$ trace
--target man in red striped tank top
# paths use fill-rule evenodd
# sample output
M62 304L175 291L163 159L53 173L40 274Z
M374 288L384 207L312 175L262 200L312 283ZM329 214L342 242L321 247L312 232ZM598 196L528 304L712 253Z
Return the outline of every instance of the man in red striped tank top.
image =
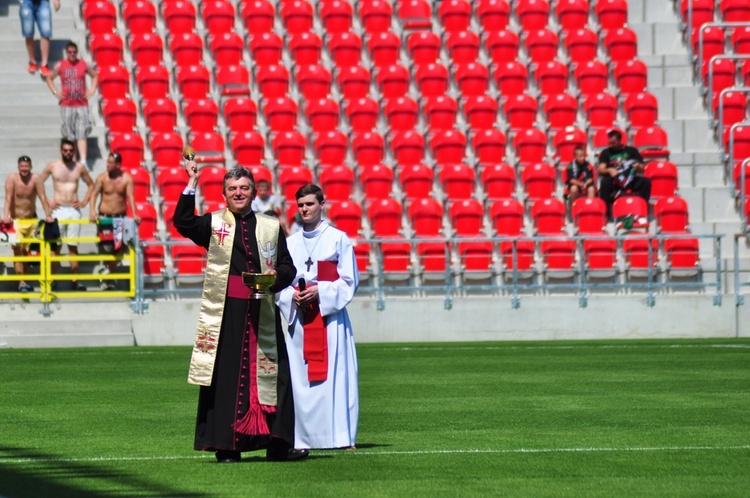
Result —
M78 58L78 46L70 41L66 46L66 58L55 65L51 73L46 79L48 87L59 100L62 120L62 137L77 143L79 161L91 169L87 161L87 137L92 128L88 105L88 99L94 95L98 82L98 72L84 61ZM56 88L54 80L58 75L62 81L60 91ZM86 85L86 77L87 73L91 78L91 88L87 90Z

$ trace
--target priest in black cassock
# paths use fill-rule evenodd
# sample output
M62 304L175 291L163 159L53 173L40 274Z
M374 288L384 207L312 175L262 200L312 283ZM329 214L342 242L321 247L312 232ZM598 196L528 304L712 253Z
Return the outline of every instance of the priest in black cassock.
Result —
M177 204L173 222L179 233L208 250L208 257L195 342L192 354L188 382L200 386L194 449L202 451L214 451L220 463L240 462L241 452L267 448L266 456L269 461L297 460L307 456L307 450L294 450L294 409L288 359L278 308L274 304L274 293L290 285L296 272L277 218L252 213L251 206L256 188L252 174L244 168L231 169L224 178L223 193L228 208L200 216L195 215L195 195L199 173L196 163L189 159L184 166L190 179ZM266 296L259 298L243 281L242 272L276 275L276 280Z

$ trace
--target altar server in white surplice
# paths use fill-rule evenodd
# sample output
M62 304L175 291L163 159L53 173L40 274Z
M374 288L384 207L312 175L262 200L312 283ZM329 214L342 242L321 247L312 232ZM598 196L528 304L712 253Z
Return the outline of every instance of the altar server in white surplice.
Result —
M295 448L354 448L357 431L359 406L357 358L352 328L346 308L354 296L359 280L357 265L351 241L345 233L335 228L322 219L322 210L325 202L322 191L317 185L305 185L297 191L296 198L303 229L287 238L287 245L297 271L293 286L277 293L277 304L289 323L287 340L295 410Z

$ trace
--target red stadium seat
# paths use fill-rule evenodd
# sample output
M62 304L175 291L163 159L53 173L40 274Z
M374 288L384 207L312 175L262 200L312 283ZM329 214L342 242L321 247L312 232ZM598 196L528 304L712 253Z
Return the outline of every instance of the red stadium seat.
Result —
M129 44L133 59L134 64L139 68L160 65L163 61L164 44L162 38L156 33L143 33L130 36Z
M542 28L530 31L526 35L525 39L526 51L532 63L542 63L551 61L556 59L557 55L559 40L556 33L546 28Z
M440 3L438 10L438 15L443 28L445 32L450 33L468 30L472 15L472 8L471 3L467 0L447 0Z
M519 0L516 5L516 15L523 31L528 32L546 28L548 22L549 10L549 3L545 0Z
M743 177L742 179L743 171L742 163L736 163L733 169L732 176L734 183L735 196L741 196L743 191L742 192ZM744 172L745 196L744 194L745 202L750 192L750 164L745 164L744 168Z
M472 31L462 31L449 32L446 41L446 47L450 58L453 64L464 64L476 62L479 56L480 40L478 35Z
M305 157L307 142L304 135L296 131L287 131L276 134L272 140L272 147L277 164L281 167L294 166L300 166L303 164Z
M631 60L637 57L637 34L632 30L626 27L622 27L608 32L604 37L604 45L611 61L616 62Z
M149 33L154 31L156 27L156 21L157 13L155 5L147 0L130 0L123 3L123 18L130 34Z
M141 219L141 223L138 226L138 233L139 239L144 240L153 239L158 232L157 227L157 213L155 208L152 204L145 202L136 202L136 212Z
M750 126L739 125L735 127L726 129L722 137L722 141L728 160L734 159L735 164L750 156ZM729 164L730 168L735 165Z
M399 180L406 199L421 199L431 197L433 188L434 176L433 170L423 164L417 164L406 165L401 168L399 176Z
M723 54L725 51L726 39L724 31L721 27L711 26L709 27L694 28L691 38L693 49L693 55L702 59L704 66L713 56ZM703 39L703 44L701 48L700 42L701 34Z
M650 198L656 200L665 197L673 197L677 191L678 183L678 172L675 164L668 161L649 161L645 167L644 176L651 180L651 185Z
M437 164L441 165L461 163L464 159L466 144L466 138L464 134L457 130L436 130L432 136L429 143L433 158Z
M668 159L670 154L668 147L668 137L665 130L658 126L648 126L650 127L639 128L635 133L633 137L633 145L638 149L645 160L662 159Z
M280 14L287 33L294 34L308 32L313 29L313 22L314 12L311 4L304 0L294 0L281 3L281 9Z
M587 96L584 102L584 109L589 127L593 129L603 129L612 127L617 117L618 103L616 97L608 93L604 92Z
M713 117L722 130L735 124L744 121L747 116L747 94L743 92L727 91L714 96L713 101ZM722 116L718 115L721 109Z
M576 63L582 63L597 59L599 36L589 28L580 28L575 30L567 32L563 38L565 47L570 61Z
M518 55L519 41L519 37L514 31L503 29L496 31L490 31L485 38L485 45L487 52L494 64L501 65L510 62L516 61Z
M697 238L672 238L664 240L664 247L669 277L685 277L697 275L700 271L699 242Z
M575 274L576 264L576 242L570 239L556 240L545 240L540 243L540 249L546 278L567 278L571 277Z
M127 98L113 99L105 102L102 110L103 118L110 134L133 132L136 126L137 109L135 103L131 100Z
M350 32L345 32L341 33L331 33L327 40L329 54L335 65L340 69L352 66L358 66L361 62L362 40L357 34Z
M432 14L431 4L426 0L405 0L397 4L397 16L403 28L407 30L418 29L423 29L428 30L432 28L431 20Z
M525 164L542 162L546 159L547 139L545 133L537 128L530 128L517 132L513 139L513 145L515 152L516 161L521 164Z
M150 147L152 155L152 160L158 170L165 168L176 167L180 165L182 160L182 150L184 146L184 142L182 138L179 134L172 132L160 133L152 135L150 139Z
M244 25L248 32L253 34L254 37L263 33L270 33L274 28L274 23L275 13L273 4L266 0L250 0L246 2L242 2L242 9L241 13Z
M319 64L321 58L322 44L321 38L313 32L300 32L291 36L289 42L289 51L295 64L299 67Z
M316 99L307 103L306 110L306 116L308 124L314 133L321 133L336 130L338 126L341 112L340 108L337 102L329 97L322 99Z
M459 90L464 97L477 96L485 95L488 90L489 84L489 70L484 64L472 62L467 64L457 64L455 69L454 76Z
M383 275L384 279L396 281L409 280L411 273L411 246L403 237L397 236L388 236L389 241L380 244L380 252Z
M178 68L177 73L177 83L182 97L186 100L205 98L210 92L210 74L206 67L198 65L199 66L190 66Z
M90 49L92 54L92 58L97 67L103 67L111 65L117 65L121 63L123 59L123 55L124 47L122 39L119 34L115 33L104 32L96 35L92 35L90 41Z
M115 5L107 0L99 0L95 1L88 1L82 4L82 15L86 24L86 28L89 34L94 35L105 33L112 33L116 28L117 13Z
M225 144L224 140L220 134L216 132L204 132L191 135L191 144L196 152L195 162L205 163L221 163L225 162L224 152L225 150Z
M675 196L671 197L665 197L658 200L654 207L654 214L656 218L659 229L661 233L681 233L687 231L689 227L689 218L687 201L680 197Z
M167 98L163 100L162 98L144 101L143 108L143 116L150 133L169 133L175 130L177 123L177 107L174 101Z
M241 37L236 32L227 32L218 34L210 37L210 42L209 47L213 57L214 63L218 66L225 66L241 64L243 59L244 44Z
M719 12L720 10L723 22L750 22L750 5L740 0L720 0L719 5Z
M458 242L458 252L461 259L461 263L462 277L466 280L485 280L490 278L493 263L492 252L492 243L488 241L475 241L470 242Z
M401 43L400 38L393 32L388 31L376 33L370 36L367 45L371 60L376 67L385 67L399 63Z
M377 126L380 113L380 107L374 99L364 97L352 101L348 101L346 105L346 114L348 123L352 130L356 132L366 132L374 130Z
M497 100L490 96L482 95L484 96L468 97L463 100L463 112L467 122L471 130L475 131L491 129L496 125L498 112L498 105Z
M174 63L181 68L185 68L189 66L198 65L203 62L203 43L202 38L197 34L193 32L189 33L184 33L173 37L170 42L169 47Z
M336 130L325 132L317 135L314 142L315 154L319 165L339 165L344 163L346 158L349 141L347 137L343 132Z
M354 237L358 236L362 228L362 217L363 211L361 206L353 200L345 200L344 201L332 203L328 211L328 217L333 225L337 228L343 231L350 237Z
M639 236L629 236L623 242L623 251L627 272L629 278L648 276L649 268L653 276L658 270L659 253L658 250L658 240Z
M167 236L172 239L178 240L182 239L182 235L178 232L174 225L173 220L175 212L176 204L176 200L163 204L163 216L165 224L167 231Z
M419 261L423 286L428 285L430 281L445 281L446 270L449 270L451 257L450 252L450 244L439 242L421 242L417 244L417 254Z
M538 104L535 98L527 93L508 96L504 104L503 109L506 121L510 129L514 131L533 127L535 125L538 109Z
M175 281L179 284L197 284L203 281L206 264L206 250L191 243L188 245L176 245L172 247L172 258L174 263L175 277Z
M146 66L136 68L136 82L140 96L143 100L149 100L163 98L167 98L170 90L170 84L169 73L165 67L161 66Z
M360 167L382 163L385 156L385 142L382 136L376 132L364 132L362 133L356 133L351 143L352 151L356 164Z
M319 12L321 20L327 34L335 34L346 33L350 31L352 27L353 9L350 3L345 0L325 0L320 3Z
M516 176L515 169L507 163L495 163L493 164L488 164L482 169L481 180L484 192L486 198L491 200L508 198L514 196L516 191Z
M103 101L120 98L125 98L130 92L130 84L129 71L121 65L115 66L106 66L99 69L99 82L98 89Z
M538 65L534 72L534 77L536 81L537 87L543 96L549 97L566 92L568 87L569 72L567 66L558 60L553 60Z
M559 130L575 125L577 121L578 101L575 97L567 93L559 93L548 97L544 103L544 111L548 125L551 130Z
M680 9L681 19L684 25L688 25L688 10L689 4L692 9L692 26L700 26L705 23L714 21L715 7L714 0L680 0Z
M437 62L440 57L441 40L437 34L429 31L419 31L411 33L407 36L407 48L411 61L416 65L423 65Z
M490 32L493 31L506 29L509 21L510 13L510 7L507 0L480 0L476 8L476 15L483 30Z
M188 101L183 110L187 125L192 133L197 133L210 132L216 129L218 124L219 108L217 104L212 99L197 99Z
M626 0L597 0L594 11L602 30L615 30L622 27L627 23L628 13L628 6Z
M297 191L303 186L313 182L312 172L307 167L294 166L282 168L279 174L279 184L281 188L282 194L289 204L296 204L295 195Z
M380 164L365 166L359 169L359 180L365 199L369 200L390 197L394 178L394 172L387 166Z
M389 125L390 131L403 131L415 129L419 121L419 107L416 101L410 97L405 96L389 100L385 103L384 112Z
M503 132L494 128L484 129L473 134L472 139L472 147L478 164L493 164L504 160L507 142L507 138Z
M279 65L282 59L283 47L283 42L280 36L273 32L261 32L252 36L250 42L250 50L253 60L257 66L274 66Z
M269 99L264 103L263 110L266 122L272 132L286 132L296 129L297 123L298 107L295 101L288 97L284 96Z
M434 97L446 94L449 88L449 73L447 68L443 65L439 63L435 63L417 67L415 73L415 80L422 96L427 97ZM408 82L404 92L408 91Z
M586 96L603 92L607 90L609 74L607 67L604 63L598 60L593 60L577 65L574 70L574 78L578 88L582 96Z
M178 35L193 32L196 26L196 19L197 15L195 6L192 2L185 0L175 0L162 3L162 15L167 31L172 35Z
M394 133L390 140L391 149L398 165L405 166L421 164L424 159L425 141L424 137L418 132L414 130L398 131Z
M344 98L350 100L367 97L370 91L371 75L369 70L360 66L348 66L339 71L337 78L339 89Z
M639 93L646 91L647 83L647 66L640 60L635 59L618 62L614 70L614 77L621 95L626 96L630 94Z
M615 276L617 272L616 261L617 263L617 243L615 239L609 238L598 238L594 239L588 239L583 241L583 254L586 274L588 278L611 278Z
M226 0L209 0L201 2L202 14L205 27L210 35L218 35L222 33L226 33L234 30L235 22L235 10L233 4Z
M283 65L269 65L258 67L256 75L256 80L260 91L264 98L269 99L279 97L285 97L289 89L289 72Z
M355 238L352 239L354 251L358 269L360 273L360 282L364 282L370 278L372 272L370 258L370 245L363 241Z
M607 208L603 200L597 197L592 198L578 197L572 204L571 209L571 213L576 229L579 234L602 234L605 229L607 221Z
M383 0L364 0L359 3L359 16L365 31L368 35L391 30L392 7L390 2Z
M143 260L143 273L144 283L149 284L155 284L160 283L164 280L165 262L165 249L163 245L147 245L142 248ZM142 238L140 240L148 240Z
M586 147L588 139L585 132L573 126L568 126L557 131L553 138L553 146L555 150L555 156L560 163L567 164L573 160L575 147Z
M223 200L224 177L227 171L226 168L214 166L205 166L200 169L200 174L198 182L198 188L204 201L207 202L215 202Z
M570 31L586 27L588 23L590 8L587 0L557 0L555 7L555 11L558 23L563 30Z
M507 97L524 93L526 91L528 83L528 72L526 66L521 63L513 61L498 65L495 71L494 76L498 89L503 97Z
M220 93L221 97L249 97L250 93L250 77L249 72L244 65L230 65L226 66L219 66L216 71L215 76L216 85Z
M145 148L143 139L139 134L133 133L123 133L112 137L110 144L110 151L119 153L122 158L122 164L123 168L129 168L140 169L144 162L144 150Z
M424 99L424 114L427 120L428 126L431 131L438 130L445 130L454 129L456 122L456 118L458 110L458 105L452 97L444 95L433 97L428 97Z
M623 107L627 115L631 127L634 128L653 126L658 119L658 102L656 98L653 94L646 92L642 92L629 95L625 100Z
M499 236L517 236L522 234L524 227L524 207L518 200L510 198L504 198L493 202L490 208L490 217L494 231Z
M439 175L439 180L447 200L459 200L471 198L474 194L476 186L476 177L474 169L463 163L444 165L440 170Z
M609 139L607 133L611 130L616 130L621 132L623 138L622 143L627 146L627 135L625 131L617 126L614 126L610 128L603 128L595 129L592 140L592 145L595 153L599 154L598 153L605 148L608 147Z
M533 201L550 198L554 195L557 186L556 173L554 166L547 163L538 162L528 165L524 167L521 173L521 180L523 185L527 200Z
M440 202L433 198L427 197L423 197L415 200L408 205L408 214L415 237L436 237L441 235L443 228L443 208Z
M186 185L185 178L185 174L181 167L169 167L161 170L156 178L156 183L163 202L170 203L176 202L179 198Z
M355 178L354 173L349 167L342 165L324 167L319 174L319 181L325 197L329 201L345 201L351 199L354 188Z
M643 198L636 196L628 195L623 197L618 197L613 204L612 209L612 216L615 220L626 217L632 217L636 218L637 227L648 226L648 223L641 222L639 219L647 219L648 215L648 204Z
M234 134L231 140L230 144L233 156L236 164L242 166L250 166L264 164L265 160L265 143L262 135L258 131L250 130Z
M482 236L484 225L484 209L481 203L474 199L464 199L452 203L449 209L449 216L453 229L455 235L460 237L465 236Z
M734 53L747 55L750 54L750 26L742 26L734 29L731 35L731 42L734 49Z
M375 237L391 236L398 235L402 229L402 222L401 220L403 209L400 203L394 199L390 198L381 198L373 201L368 208L368 215L373 233Z
M269 184L273 184L273 174L270 169L260 164L245 166L240 166L247 169L253 174L256 184L261 181L265 181L269 183Z

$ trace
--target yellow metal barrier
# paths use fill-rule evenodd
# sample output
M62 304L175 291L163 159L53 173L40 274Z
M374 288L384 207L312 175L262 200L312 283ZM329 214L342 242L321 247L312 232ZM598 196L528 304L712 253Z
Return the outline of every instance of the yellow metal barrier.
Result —
M43 303L49 303L58 298L105 298L120 297L133 298L136 293L136 257L134 247L129 246L127 252L119 255L105 254L52 255L52 244L66 244L70 242L87 243L97 243L101 240L98 236L64 238L50 241L39 238L18 238L15 244L40 244L39 256L0 256L0 263L15 262L38 263L39 271L34 273L0 275L0 281L4 282L25 280L38 283L39 290L34 292L0 292L0 299L39 299ZM91 262L124 261L129 263L123 266L128 272L102 274L98 273L52 274L52 264L66 261ZM68 291L52 290L53 282L74 280L82 281L93 280L120 280L128 282L128 290L106 290ZM92 224L89 220L81 219L79 220L57 220L61 224ZM33 220L18 220L22 221L35 221Z

